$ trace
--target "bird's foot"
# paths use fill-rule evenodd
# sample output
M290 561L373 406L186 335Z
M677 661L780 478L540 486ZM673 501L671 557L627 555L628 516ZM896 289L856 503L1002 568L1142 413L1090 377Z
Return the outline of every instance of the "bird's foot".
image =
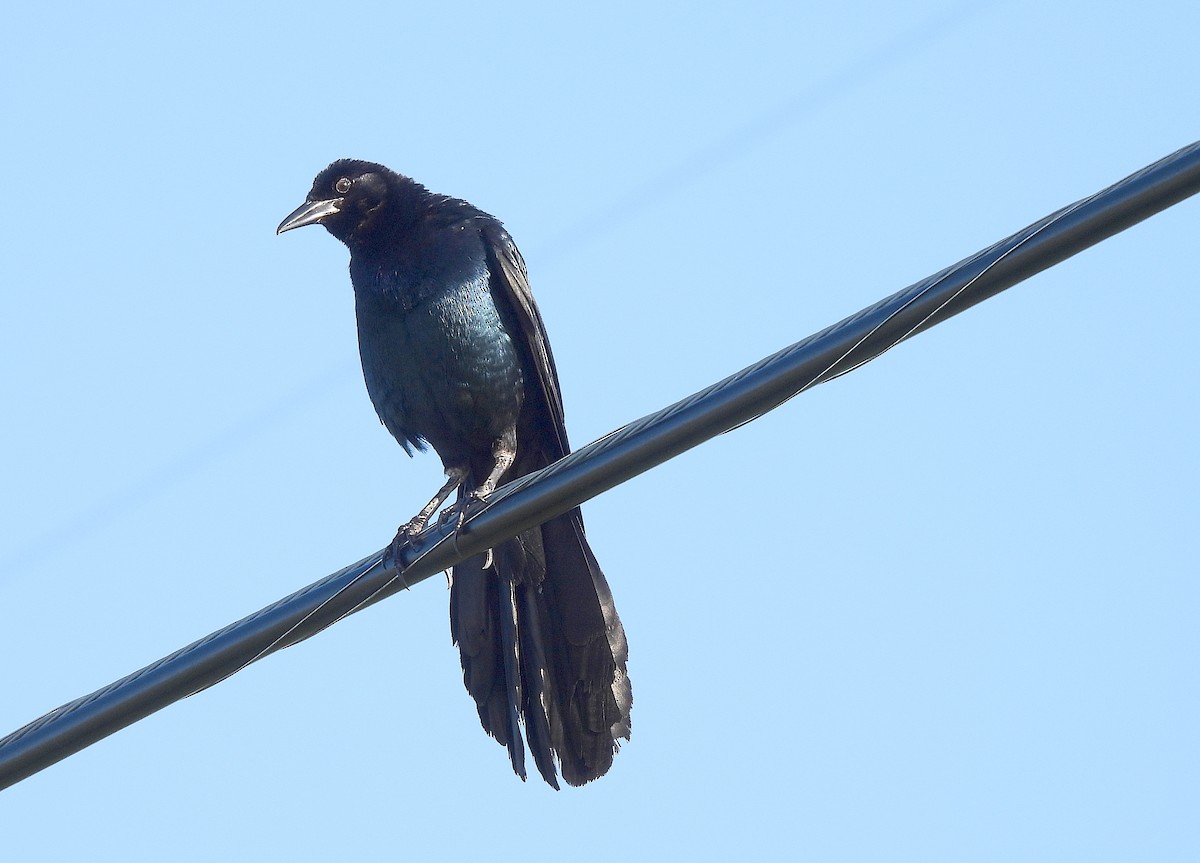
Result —
M486 495L482 490L478 489L471 493L466 504L485 501ZM488 548L485 553L482 568L486 570L492 567L494 563L494 556L492 548ZM459 528L465 519L465 512L468 506L463 506L463 512L460 517Z
M438 516L437 522L439 526L446 524L452 518L456 519L457 523L455 530L457 531L461 525L465 517L462 511L462 507L456 503L442 510Z
M404 536L410 539L419 535L424 528L427 522L427 516L417 515L398 529L397 539Z
M390 560L390 565L395 568L398 572L403 570L402 557L402 550L411 545L412 535L407 532L408 524L398 530L396 535L389 546L387 555Z
M471 490L469 497L471 501L485 502L494 490L494 485L490 486L486 485Z
M389 553L394 564L399 568L401 559L400 554L402 549L412 544L413 539L419 535L425 528L428 520L428 515L422 512L398 528L397 532L389 547Z
M439 517L439 524L443 524L451 518L455 519L456 523L451 537L455 552L459 553L458 542L461 530L465 523L469 509L475 502L484 500L486 496L477 489L471 492L452 506L442 511ZM493 565L494 559L493 551L489 548L486 552L482 568L487 569Z

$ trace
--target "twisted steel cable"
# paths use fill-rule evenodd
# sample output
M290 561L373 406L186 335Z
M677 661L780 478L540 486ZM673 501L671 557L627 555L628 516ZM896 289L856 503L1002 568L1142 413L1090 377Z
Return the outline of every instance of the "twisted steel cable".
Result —
M1200 145L1199 141L953 265L673 405L620 428L542 470L509 483L471 511L461 527L454 519L433 525L392 559L386 548L89 695L59 707L0 740L0 790L171 703L211 686L260 658L309 637L342 618L418 582L617 485L709 439L755 419L803 391L855 369L903 341L1200 191Z

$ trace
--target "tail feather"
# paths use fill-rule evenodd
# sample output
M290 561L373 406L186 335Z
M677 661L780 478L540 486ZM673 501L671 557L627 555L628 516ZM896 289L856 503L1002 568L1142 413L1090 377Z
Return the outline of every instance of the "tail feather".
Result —
M630 738L631 691L626 673L628 646L607 582L587 543L580 514L577 509L542 525L548 575L543 588L551 618L551 628L558 634L557 673L563 684L560 701L562 735L556 745L565 782L577 786L608 772L620 739Z
M523 751L515 716L520 715L530 751L543 778L557 789L555 760L565 782L579 786L608 772L620 738L629 739L632 696L626 670L628 647L607 583L587 543L579 510L574 510L495 548L490 568L482 569L483 555L454 567L451 596L451 632L459 646L467 689L475 700L484 729L508 748L515 772L525 778Z
M520 706L524 701L522 681L519 671L521 660L518 643L518 612L516 592L519 588L514 582L511 573L499 573L499 591L500 601L497 613L499 620L500 648L504 675L502 687L494 687L505 693L505 717L508 728L507 746L515 772L524 780L526 776L524 762L524 745L519 724Z
M513 651L504 648L513 641L514 624L504 622L514 620L511 601L505 602L500 583L491 572L482 568L484 558L480 556L466 561L454 568L451 586L451 627L453 641L459 645L466 687L474 698L482 725L491 735L508 748L514 770L522 779L526 779L523 745L518 719L519 693L510 692L511 669L515 667Z
M550 670L549 652L544 637L543 621L545 614L536 589L527 584L522 584L517 591L518 600L519 642L520 674L524 684L525 701L522 708L526 736L537 767L544 780L557 790L559 788L554 757L554 732L550 725L554 711L550 706L554 698L554 683ZM502 573L506 568L502 562L497 568ZM519 543L510 543L508 548L520 547Z

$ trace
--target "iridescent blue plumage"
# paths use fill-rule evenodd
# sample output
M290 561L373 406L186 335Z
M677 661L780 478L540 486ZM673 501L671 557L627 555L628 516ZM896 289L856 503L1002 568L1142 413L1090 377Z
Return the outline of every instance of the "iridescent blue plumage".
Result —
M557 374L520 254L500 222L463 201L433 194L420 185L377 164L342 159L318 175L306 202L281 224L280 231L320 222L350 249L361 357L367 388L380 419L407 451L430 444L442 459L449 481L401 534L418 531L447 496L457 490L460 502L488 495L495 486L549 464L569 452ZM608 586L587 542L578 508L454 567L451 595L451 628L462 658L464 677L485 729L508 748L515 772L525 778L523 734L543 778L556 787L558 770L569 784L580 785L607 772L620 738L629 738L632 696L626 672L627 644Z

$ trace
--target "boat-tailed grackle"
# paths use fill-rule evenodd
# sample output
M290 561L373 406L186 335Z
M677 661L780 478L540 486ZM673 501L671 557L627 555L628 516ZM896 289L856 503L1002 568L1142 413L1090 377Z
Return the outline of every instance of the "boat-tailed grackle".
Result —
M401 531L400 538L416 534L453 492L460 511L501 484L552 463L569 452L558 377L542 319L531 294L524 261L502 223L463 200L436 194L379 164L341 159L319 173L305 202L279 225L278 232L319 223L349 248L362 365L368 392L383 425L409 453L431 445L441 458L449 481ZM484 729L508 749L515 772L525 779L523 735L544 781L558 788L556 767L568 784L580 785L607 773L621 738L630 738L631 687L626 674L628 646L607 582L587 542L578 507L454 567L451 580L450 629L460 651L466 687L475 700Z

